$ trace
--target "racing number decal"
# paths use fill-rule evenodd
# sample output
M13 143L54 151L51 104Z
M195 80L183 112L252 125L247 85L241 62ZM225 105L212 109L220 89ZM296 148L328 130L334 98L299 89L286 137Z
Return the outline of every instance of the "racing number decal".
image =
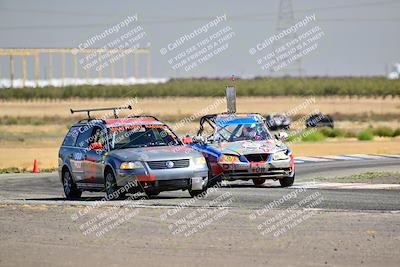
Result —
M250 169L252 172L259 173L263 173L267 172L269 168L265 164L261 163L251 162L250 165Z

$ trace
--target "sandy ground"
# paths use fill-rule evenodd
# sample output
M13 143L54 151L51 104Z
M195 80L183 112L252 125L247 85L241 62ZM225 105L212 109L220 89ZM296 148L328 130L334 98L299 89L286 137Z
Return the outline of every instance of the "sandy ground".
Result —
M399 100L390 98L383 99L379 98L363 98L329 97L288 97L238 97L237 102L237 108L239 112L257 112L262 113L283 112L299 108L298 113L302 114L306 114L316 109L322 112L330 113L339 112L348 114L368 112L381 113L400 113L400 107ZM0 103L0 112L1 116L52 116L56 115L65 117L70 116L69 108L100 107L119 106L128 103L129 99L99 99L81 100L77 99L58 101L59 100L49 101L42 100L24 101L9 101ZM166 115L195 114L204 110L206 114L226 111L226 104L216 101L222 98L201 97L197 98L173 97L168 97L164 98L138 98L133 107L151 115ZM310 103L303 106L304 103Z
M0 207L0 218L2 233L0 239L0 266L118 266L126 265L142 266L304 266L398 266L400 259L399 249L400 243L400 214L384 213L338 212L315 211L297 225L287 226L285 231L276 237L276 231L263 235L257 227L262 222L279 214L280 210L273 210L251 222L249 220L250 210L228 209L221 216L188 237L181 233L174 233L168 228L176 222L171 219L162 222L159 217L170 210L159 208L140 208L125 210L135 215L131 218L98 238L95 233L84 235L80 228L84 221L72 221L71 216L83 209L65 206L57 207L51 206L7 205ZM88 216L94 217L111 208L96 208ZM179 211L181 216L187 216L193 209L188 208Z

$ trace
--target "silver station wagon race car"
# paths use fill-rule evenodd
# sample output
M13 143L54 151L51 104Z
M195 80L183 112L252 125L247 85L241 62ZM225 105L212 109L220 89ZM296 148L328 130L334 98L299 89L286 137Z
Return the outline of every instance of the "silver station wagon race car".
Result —
M66 198L80 198L83 191L105 191L108 199L120 198L128 192L132 193L140 191L144 192L148 195L158 195L161 191L178 190L188 190L192 197L206 191L208 176L208 169L205 159L201 153L192 148L183 145L176 135L166 124L151 116L139 116L124 118L118 118L102 120L90 118L89 112L94 110L78 110L88 112L89 119L81 120L70 128L60 148L58 157L59 175L64 188Z
M199 151L201 151L206 158L210 170L209 181L209 186L222 180L252 180L255 185L262 185L268 179L272 179L279 180L282 187L287 187L293 184L295 177L295 168L293 155L291 150L281 141L287 137L286 133L282 132L275 139L269 132L264 118L258 114L234 114L224 113L222 114L214 114L203 116L200 120L200 128L197 134L193 139L191 146Z

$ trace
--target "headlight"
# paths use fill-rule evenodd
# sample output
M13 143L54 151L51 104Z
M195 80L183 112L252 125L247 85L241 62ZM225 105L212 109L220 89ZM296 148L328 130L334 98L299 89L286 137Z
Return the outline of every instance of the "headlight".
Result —
M289 157L286 153L288 152L286 151L280 151L273 154L273 159L274 161L279 160L284 160L289 158Z
M218 161L220 163L233 163L240 162L239 157L232 155L228 155L222 154L224 155L221 155Z
M206 165L206 161L204 157L196 157L198 158L193 158L193 161L195 165L202 165L200 166Z
M135 161L137 162L122 162L120 166L120 169L124 170L128 170L135 169L143 168L143 167L142 163Z

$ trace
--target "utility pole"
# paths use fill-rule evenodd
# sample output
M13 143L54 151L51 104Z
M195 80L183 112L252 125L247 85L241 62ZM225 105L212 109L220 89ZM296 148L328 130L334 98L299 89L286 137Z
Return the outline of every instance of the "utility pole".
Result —
M277 23L276 30L276 34L280 34L279 33L295 24L296 22L293 10L292 0L280 0L279 5ZM291 73L295 75L302 76L302 72L301 57L299 58L290 63L291 64L284 68L279 72L283 72L285 75L289 75ZM289 43L294 40L298 37L297 33L291 33L274 42L273 50L274 50Z

